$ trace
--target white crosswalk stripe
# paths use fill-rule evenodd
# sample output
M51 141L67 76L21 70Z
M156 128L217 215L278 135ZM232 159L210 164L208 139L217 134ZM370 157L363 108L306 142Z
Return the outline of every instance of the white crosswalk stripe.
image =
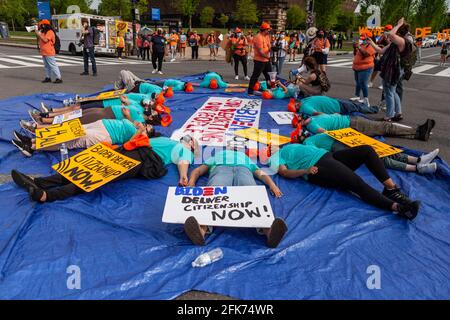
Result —
M13 56L0 55L0 69L13 69L18 68L39 67L43 67L43 63L41 55L11 55ZM99 66L118 65L137 65L142 64L151 65L150 61L143 61L139 59L128 59L118 60L117 58L101 57L96 57L96 61ZM84 64L83 57L79 56L73 56L57 55L56 57L57 65L60 67L64 67L79 66ZM174 62L165 62L165 64L180 64L179 60Z

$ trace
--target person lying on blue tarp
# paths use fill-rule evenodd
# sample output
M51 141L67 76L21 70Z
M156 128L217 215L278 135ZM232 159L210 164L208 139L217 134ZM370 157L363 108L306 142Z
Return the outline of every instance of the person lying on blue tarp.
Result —
M254 177L260 180L269 187L271 193L277 197L281 197L282 193L270 177L266 174L243 152L230 150L223 150L218 152L208 159L201 165L192 171L189 181L189 186L194 187L199 177L204 175L209 172L208 186L252 186L256 185ZM209 226L201 226L195 218L191 216L186 221L184 225L185 232L192 242L197 245L205 245L205 236L213 231ZM272 248L277 247L287 230L285 222L280 218L276 218L272 224L271 228L262 229L258 231L267 237L267 245Z
M365 113L367 114L378 113L378 106L369 106L363 103L342 99L337 99L325 96L312 96L303 99L296 104L296 110L289 110L294 112L298 111L306 115L310 116L314 116L322 114L341 114L345 115L354 112Z
M159 93L165 88L171 87L173 91L182 91L191 92L193 91L193 87L191 83L178 80L174 79L168 79L151 83L138 77L130 71L126 70L120 70L119 80L114 83L114 88L117 90L121 89L125 89L129 92L149 93Z
M261 86L260 91L262 91L262 97L265 99L285 99L293 97L297 97L295 96L298 95L298 90L293 83L286 86L280 81L278 79L275 83L275 88L268 88L267 84L264 82L261 83ZM254 92L259 94L259 91Z
M167 172L166 166L172 163L177 165L180 178L179 184L186 186L188 182L188 171L189 165L193 162L194 154L198 149L198 145L194 139L189 136L183 137L180 142L174 141L168 138L162 137L149 139L142 128L141 128L132 139L119 148L115 148L115 151L142 163L112 181L116 181L139 177L147 179L156 179L164 176ZM84 192L84 191L59 174L52 175L47 177L32 178L16 170L12 170L11 175L14 182L20 187L24 188L29 193L31 200L39 202L50 202L58 200L62 200Z
M294 179L301 177L311 183L323 187L340 189L352 192L359 196L361 200L378 208L393 212L404 218L411 220L415 218L419 210L420 202L411 200L405 195L389 176L382 162L372 147L368 146L360 146L332 153L314 146L298 144L289 144L280 149L276 146L271 146L272 155L269 159L270 168L285 178ZM383 193L379 192L366 183L355 171L364 164L384 187Z
M218 74L214 72L207 72L204 77L201 83L200 82L200 87L205 88L217 89L220 88L227 88L228 84L227 83L223 81L222 77Z
M382 159L386 168L401 171L412 172L416 172L420 174L428 174L435 173L437 169L437 164L432 162L439 153L439 149L435 149L431 153L423 154L419 157L414 157L404 153L400 153L386 157L383 157ZM300 143L307 145L311 145L328 151L333 152L350 148L324 133L314 135L307 137L304 133L300 137Z

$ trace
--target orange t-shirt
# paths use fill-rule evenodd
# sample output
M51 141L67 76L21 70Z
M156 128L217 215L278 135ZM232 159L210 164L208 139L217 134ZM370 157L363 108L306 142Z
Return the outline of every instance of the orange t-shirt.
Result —
M270 35L265 36L260 33L259 33L254 37L253 41L254 53L254 60L262 62L268 62L269 58L262 56L260 52L264 53L265 55L269 56L271 47L271 40Z
M364 50L370 55L366 57L365 57L361 54L359 50L356 53L353 60L353 67L352 65L353 70L357 71L366 70L374 67L374 58L376 54L376 53L375 49L369 44L364 45L366 46L361 46L363 50Z
M324 38L320 39L321 38L316 38L314 41L314 51L318 52L322 52L322 49L325 49L330 47L330 43L329 43L328 39Z
M179 40L178 35L174 34L172 34L169 38L170 46L177 46L178 40Z
M244 56L247 54L246 49L246 43L244 39L239 39L233 38L231 41L234 47L234 51L233 53L240 56Z
M49 41L45 42L40 38L39 37L39 42L40 54L43 56L55 56L56 52L54 47L55 41L55 35L53 31L49 30L46 34L42 34L42 38L43 37Z

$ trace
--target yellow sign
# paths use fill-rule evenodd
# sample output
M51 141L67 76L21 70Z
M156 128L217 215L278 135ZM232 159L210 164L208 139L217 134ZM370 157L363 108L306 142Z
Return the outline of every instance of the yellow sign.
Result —
M247 89L243 88L227 88L223 91L227 93L241 93L246 92Z
M291 141L290 137L287 137L272 133L262 130L254 128L247 129L234 131L235 135L257 141L261 143L268 144L277 145L281 145L292 142Z
M51 167L71 182L83 190L89 192L96 189L101 186L106 184L114 179L139 165L140 162L125 156L100 143L95 145L60 163Z
M330 131L326 131L325 133L334 139L350 147L354 147L364 145L368 145L372 147L376 152L380 158L403 152L402 150L389 145L367 136L351 128L346 128L338 130Z
M37 150L59 144L79 138L86 134L82 125L79 118L58 124L52 125L44 128L36 129L36 148Z
M126 89L121 89L123 90L117 90L100 93L99 95L92 97L83 98L77 101L80 102L95 101L111 99L117 98L126 93Z
M228 87L231 88L248 88L248 84L228 84Z

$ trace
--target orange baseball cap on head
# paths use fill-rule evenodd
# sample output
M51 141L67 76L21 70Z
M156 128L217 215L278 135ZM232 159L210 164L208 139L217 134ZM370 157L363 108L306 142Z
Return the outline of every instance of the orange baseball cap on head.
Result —
M240 28L236 28L235 31L237 33L241 33L241 29Z
M271 28L270 24L266 22L263 22L260 27L260 30L270 30Z
M212 79L210 82L210 89L217 89L219 88L217 79Z
M389 24L384 27L385 32L386 30L389 31L393 29L393 26L390 24Z
M42 20L37 24L42 25L50 25L50 24L49 20L45 19L43 20Z
M273 98L273 94L269 91L264 91L262 94L262 98L268 100Z
M360 37L361 40L363 40L367 38L372 38L373 34L371 31L366 31L362 32L362 33Z

